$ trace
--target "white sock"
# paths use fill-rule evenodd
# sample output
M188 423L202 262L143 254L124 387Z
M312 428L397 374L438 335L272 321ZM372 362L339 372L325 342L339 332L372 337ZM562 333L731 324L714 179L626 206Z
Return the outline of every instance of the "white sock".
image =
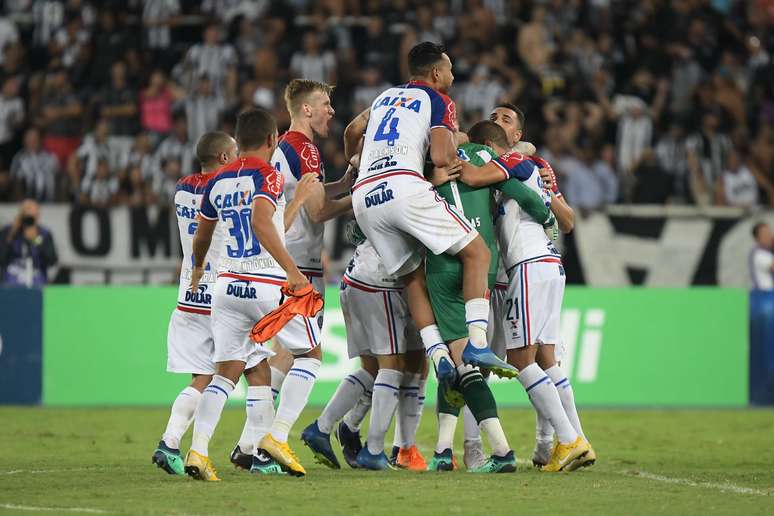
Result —
M330 399L317 421L320 431L327 434L330 434L335 424L344 417L346 413L356 405L360 396L366 393L370 393L373 387L374 379L369 372L361 368L343 379L340 383L332 398Z
M574 429L581 437L585 438L575 404L573 390L568 378L560 366L555 365L545 371L551 379L557 389L562 405L567 416Z
M492 450L493 454L501 457L506 455L510 450L509 446L500 422L499 418L493 417L481 421L480 426L481 432L485 434Z
M464 435L464 441L481 441L481 435L477 421L467 405L464 406L463 413Z
M162 439L167 446L173 449L180 449L180 441L193 420L195 412L201 398L201 393L195 388L188 386L181 391L176 398L171 408L170 416L164 433Z
M294 359L293 365L283 383L280 392L280 402L270 432L274 438L281 442L287 442L289 431L306 405L321 365L321 360L303 357Z
M487 343L486 336L488 324L490 304L488 299L482 298L475 298L465 302L465 309L466 323L468 327L469 337L472 344L477 348L487 348Z
M239 447L242 453L247 454L253 454L256 445L267 431L270 426L273 419L273 400L272 391L270 386L248 386L246 400L246 420L239 441Z
M536 441L543 442L553 442L554 434L554 429L549 420L536 411Z
M524 387L533 405L538 412L549 420L556 431L559 441L564 444L572 443L577 439L578 435L571 425L563 408L556 388L546 374L535 362L520 371L518 380Z
M219 375L214 375L209 385L205 389L203 393L196 413L193 434L191 449L204 456L208 456L208 444L220 419L225 404L230 394L235 389L235 384L228 379Z
M398 404L400 388L403 375L401 371L390 369L380 369L375 380L373 388L372 407L367 441L368 451L373 454L381 454L384 450L384 439Z
M400 389L400 394L396 419L394 445L400 447L409 447L414 444L417 425L421 415L423 400L420 402L419 395L421 376L418 372L411 374L404 374Z
M438 438L435 451L436 453L440 453L447 449L453 449L453 442L457 421L457 417L450 414L442 413L438 413Z
M273 400L275 400L279 394L285 378L287 376L282 371L274 367L270 367L271 375L271 388L273 396Z
M354 432L359 431L362 423L372 404L372 391L368 391L361 396L354 407L344 416L343 420L347 427Z
M421 329L419 333L427 354L437 369L439 360L445 356L452 363L449 350L442 338L439 329L437 325L433 324Z

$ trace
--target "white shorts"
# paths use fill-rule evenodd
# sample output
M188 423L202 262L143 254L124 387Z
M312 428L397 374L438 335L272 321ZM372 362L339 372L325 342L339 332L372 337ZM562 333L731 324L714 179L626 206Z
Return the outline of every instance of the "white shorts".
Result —
M436 255L445 252L456 254L479 234L458 211L439 196L428 182L414 172L402 171L391 171L368 179L353 189L352 198L353 209L358 224L381 258L388 273L392 275L402 276L415 270L421 264L425 247Z
M351 285L342 284L340 295L341 305L346 327L348 352L350 358L366 355L372 356L402 354L409 350L422 349L422 344L415 326L410 316L407 303L401 291L367 291Z
M185 312L178 310L174 310L169 321L167 346L168 350L167 371L173 373L202 374L207 375L215 373L215 364L213 359L214 347L213 335L211 325L211 317L207 315Z
M324 308L313 318L303 318L298 316L291 320L287 324L274 339L290 352L295 355L306 353L321 343L321 338L324 316ZM307 276L314 289L320 293L324 300L325 292L325 282L323 276Z
M509 285L506 295L504 316L501 320L507 349L519 348L534 344L561 344L560 315L565 283L564 269L559 259L548 259L519 265L509 271Z
M506 351L506 346L505 337L501 321L505 321L505 310L506 288L497 288L497 286L490 292L490 309L489 322L487 330L487 340L492 351L501 359L505 359Z

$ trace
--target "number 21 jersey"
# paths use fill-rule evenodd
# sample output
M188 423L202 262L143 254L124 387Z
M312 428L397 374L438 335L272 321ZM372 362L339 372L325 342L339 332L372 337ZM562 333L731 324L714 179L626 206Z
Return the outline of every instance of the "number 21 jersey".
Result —
M203 196L200 215L205 219L216 220L225 227L223 243L220 254L219 275L249 280L257 280L269 278L282 279L286 277L284 271L259 242L252 229L252 207L254 201L272 203L276 209L272 218L273 223L284 244L284 213L283 176L266 162L256 157L240 157L218 170L208 183Z
M455 132L457 128L455 105L449 97L439 92L426 83L418 81L414 81L388 89L379 95L372 104L361 156L358 180L393 170L405 170L414 172L422 176L425 159L430 143L430 130L437 127L444 127Z

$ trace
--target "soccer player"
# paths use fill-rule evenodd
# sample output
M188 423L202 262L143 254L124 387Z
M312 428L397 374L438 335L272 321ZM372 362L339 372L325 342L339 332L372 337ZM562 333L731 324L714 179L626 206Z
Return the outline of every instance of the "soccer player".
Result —
M446 94L453 81L452 64L443 47L424 41L411 49L408 60L411 80L406 84L387 89L379 95L369 108L353 120L345 131L345 157L350 161L363 137L358 179L352 189L352 205L359 225L380 256L388 274L404 278L409 307L428 353L434 363L439 381L448 393L456 377L456 371L436 325L426 292L422 263L425 247L433 254L448 253L463 263L464 279L463 284L468 340L463 356L465 363L486 367L504 375L515 375L515 369L497 358L487 346L486 338L489 310L487 274L490 258L489 249L470 223L438 196L423 176L424 162L429 146L431 161L441 168L455 162L458 133L455 106Z
M297 209L297 215L291 223L286 215L286 245L291 256L316 290L324 294L325 289L322 265L322 253L325 222L351 210L351 201L349 195L339 199L333 199L348 192L351 185L351 171L347 172L341 180L324 184L325 173L319 150L314 141L316 137L328 137L329 124L335 113L330 98L332 87L324 83L303 79L294 79L285 87L284 100L291 119L289 130L281 138L270 162L285 178L285 195L292 202L296 195L296 187L304 177L311 175L319 179L319 183L312 193ZM279 350L270 360L273 392L278 395L288 371L294 366L294 358ZM318 334L323 329L324 310L318 314L316 321ZM299 328L298 339L311 338L304 328ZM289 206L288 215L295 215Z
M400 400L400 390L403 383L405 355L410 345L422 350L421 340L409 338L416 331L413 327L399 278L389 275L369 240L364 240L356 249L342 279L340 297L347 333L349 358L375 356L379 370L374 379L363 369L347 377L319 418L305 429L301 437L323 464L336 468L340 467L330 445L330 433L333 427L357 401L363 392L372 391L372 406L367 442L357 455L356 462L361 468L377 470L390 468L384 449L384 438Z
M466 334L464 302L462 296L462 277L461 264L451 256L427 254L426 263L427 285L432 306L442 338L449 346L456 364L459 378L457 386L482 432L486 434L492 447L492 456L482 464L468 467L473 472L515 472L515 457L507 442L500 423L494 398L489 387L479 369L461 362L460 357ZM491 201L492 194L489 188L476 188L452 180L435 186L438 193L453 206L475 226L490 249L489 285L494 286L499 261ZM433 470L453 470L452 440L460 408L452 406L439 392L439 437L431 466ZM553 224L553 217L541 197L517 180L510 179L496 186L508 197L516 200L522 208L542 223ZM480 167L497 156L491 148L474 143L465 143L457 150L461 161ZM469 131L471 142L505 138L504 131L491 121L476 123Z
M552 347L546 346L538 349L535 362L546 371L557 386L562 386L559 392L563 407L575 429L580 435L585 437L575 405L573 391L569 380L561 368L562 348L561 342ZM540 174L551 200L551 209L557 219L559 229L565 234L571 232L574 226L574 212L559 190L555 174L550 163L534 155L533 159L540 168ZM490 119L505 129L510 149L519 152L519 146L526 142L521 141L525 119L523 112L513 104L504 103L497 106L491 114ZM532 459L535 466L544 466L550 458L554 442L554 430L549 421L538 412L536 416L536 444ZM493 311L500 321L504 320L504 298L500 295L502 291L496 290L496 294L493 298ZM591 465L597 460L593 447L583 458L583 466Z
M183 460L180 453L180 440L191 424L202 393L210 382L215 371L213 359L213 340L210 322L212 291L215 281L218 254L220 247L217 242L205 259L205 272L196 290L190 290L191 274L193 265L192 250L192 237L198 225L197 216L206 184L216 169L236 158L237 152L236 141L225 132L210 132L201 136L196 145L196 155L201 167L201 173L184 176L177 183L174 199L183 256L179 282L178 303L170 319L167 341L168 353L167 372L191 374L192 382L179 393L173 404L168 422L162 438L152 456L152 462L169 474L184 475Z
M564 272L561 262L561 256L547 236L542 225L509 198L502 203L497 226L498 240L509 280L503 329L506 339L507 361L519 369L519 379L538 413L549 420L556 431L558 440L544 471L572 470L583 462L591 447L582 434L574 428L564 408L555 381L560 388L567 380L564 375L552 381L555 371L550 375L535 362L537 354L554 356L554 346L560 339L559 319L564 288ZM512 178L519 179L537 193L546 195L536 162L518 152L509 152L503 142L491 141L491 145L500 156L480 168L462 164L461 179L472 186L484 186Z
M195 419L192 445L185 462L185 472L195 478L211 481L219 480L208 454L208 443L220 418L225 402L243 373L248 381L248 420L255 430L254 441L260 443L254 448L253 471L277 474L280 466L291 475L304 475L305 471L286 443L287 433L276 439L280 431L286 432L305 404L315 376L315 359L310 359L310 370L299 371L296 382L287 381L283 389L293 387L283 399L275 419L270 384L270 372L266 359L273 353L262 345L255 345L248 336L254 323L279 305L282 295L280 288L285 283L291 292L309 286L309 281L298 269L284 246L284 211L283 176L267 163L278 143L276 121L269 112L257 108L239 114L236 127L239 157L219 169L207 184L201 204L200 221L193 240L194 267L192 273L192 289L196 290L204 271L204 260L217 225L222 223L228 233L223 242L212 306L212 326L215 349L216 372L203 394ZM316 344L287 342L280 331L276 338L281 345L298 354L319 351ZM288 323L310 327L315 323L310 318L297 316Z

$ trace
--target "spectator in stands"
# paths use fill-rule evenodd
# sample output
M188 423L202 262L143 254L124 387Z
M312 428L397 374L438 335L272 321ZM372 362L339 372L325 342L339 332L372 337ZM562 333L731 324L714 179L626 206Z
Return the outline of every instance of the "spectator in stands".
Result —
M706 112L702 118L702 123L700 131L688 137L686 144L688 152L688 160L693 198L697 204L706 205L716 198L715 189L720 179L729 154L732 149L731 141L727 135L720 132L721 116L718 112Z
M109 122L110 144L118 149L124 157L129 154L134 138L138 130L138 120L137 91L128 83L126 73L126 64L122 61L115 61L111 68L111 78L110 85L102 90L100 97L100 116Z
M583 211L597 210L616 201L618 194L618 179L613 171L607 163L594 159L594 152L589 143L585 141L580 147L578 156L568 155L559 160L558 165L565 178L562 187L563 191L571 205Z
M119 188L117 198L119 203L132 207L143 206L149 203L151 193L149 187L144 178L142 170L139 165L131 165L121 176L119 180Z
M671 198L673 202L682 203L689 202L687 150L685 144L685 132L683 126L674 120L669 126L668 131L661 136L656 144L655 151L659 166L672 177L672 194Z
M0 167L8 167L13 156L18 146L18 133L25 119L25 109L23 100L19 94L19 81L14 77L10 77L3 82L0 92Z
M355 113L361 112L373 102L380 93L389 87L389 84L383 80L381 70L375 66L370 66L361 71L360 80L354 90L353 109Z
M182 68L179 72L187 78L180 83L188 85L187 89L190 94L198 90L197 79L204 75L208 76L212 83L212 88L215 94L221 97L233 97L236 86L235 79L235 74L237 63L237 53L231 45L221 43L221 33L219 25L214 22L206 23L203 33L203 42L192 46L189 50L182 64ZM232 84L226 84L230 77Z
M172 115L173 104L185 98L185 91L166 79L166 76L162 70L154 70L151 75L148 86L140 95L140 112L142 129L149 133L154 146L170 133L173 124Z
M99 208L109 208L115 201L119 191L119 184L118 179L111 171L109 163L107 159L101 158L97 160L94 176L89 180L82 183L80 195L80 203L84 205Z
M160 205L168 205L172 203L176 189L177 182L182 176L181 164L179 160L174 158L166 160L163 164L163 169L160 175L155 177L152 186L152 192L155 202Z
M57 178L59 167L56 157L42 147L40 133L37 128L31 127L24 134L24 147L14 157L11 164L11 178L14 182L17 190L23 197L28 197L40 201L55 201Z
M209 75L203 74L197 79L197 89L195 93L188 96L185 102L185 111L188 122L189 141L196 142L202 134L217 128L221 113L225 110L225 102L223 97L215 95Z
M151 181L154 175L155 159L153 152L153 147L149 133L140 133L136 137L128 159L128 163L127 168L131 168L135 167L139 168L144 181Z
M101 119L95 127L94 131L86 136L82 144L69 160L67 170L73 193L88 191L91 189L91 183L96 179L98 164L103 160L108 166L108 171L117 171L121 164L121 154L119 150L111 146L109 138L109 122L105 119Z
M19 32L14 23L6 16L0 16L0 64L3 64L3 51L7 45L15 43L19 41Z
M60 167L66 167L69 157L80 146L83 108L81 102L72 91L71 84L64 69L60 68L54 68L47 77L42 102L42 118L40 122L45 135L43 142L44 148L57 157Z
M142 22L145 29L145 44L153 51L154 65L159 65L170 59L164 55L167 54L172 42L171 35L171 28L177 24L181 13L181 9L179 0L143 0Z
M774 251L774 234L770 226L766 223L762 222L758 222L753 227L752 234L755 241L755 247L750 251L749 262L752 290L774 290Z
M737 152L732 150L728 156L727 163L716 190L716 203L719 205L724 205L749 208L759 205L759 197L758 184L755 177L750 170L742 161Z
M157 184L171 175L167 172L169 162L176 162L179 177L179 170L182 169L183 174L187 175L194 172L194 163L195 155L192 141L188 138L188 126L185 114L179 113L175 116L173 133L161 142L154 155L154 184ZM158 193L158 187L153 189Z
M58 260L53 237L48 229L39 225L39 205L33 200L28 199L22 202L19 213L12 224L0 230L0 278L2 284L9 286L41 287L48 282L48 269L56 264Z
M634 167L633 174L634 184L632 198L632 202L639 204L664 204L668 202L672 196L674 185L674 179L661 165L655 153L652 149L645 149L637 163Z
M319 37L317 32L310 30L305 33L303 37L303 50L293 53L290 63L290 74L291 78L302 78L330 84L336 84L336 60L333 53L326 50L322 50Z

